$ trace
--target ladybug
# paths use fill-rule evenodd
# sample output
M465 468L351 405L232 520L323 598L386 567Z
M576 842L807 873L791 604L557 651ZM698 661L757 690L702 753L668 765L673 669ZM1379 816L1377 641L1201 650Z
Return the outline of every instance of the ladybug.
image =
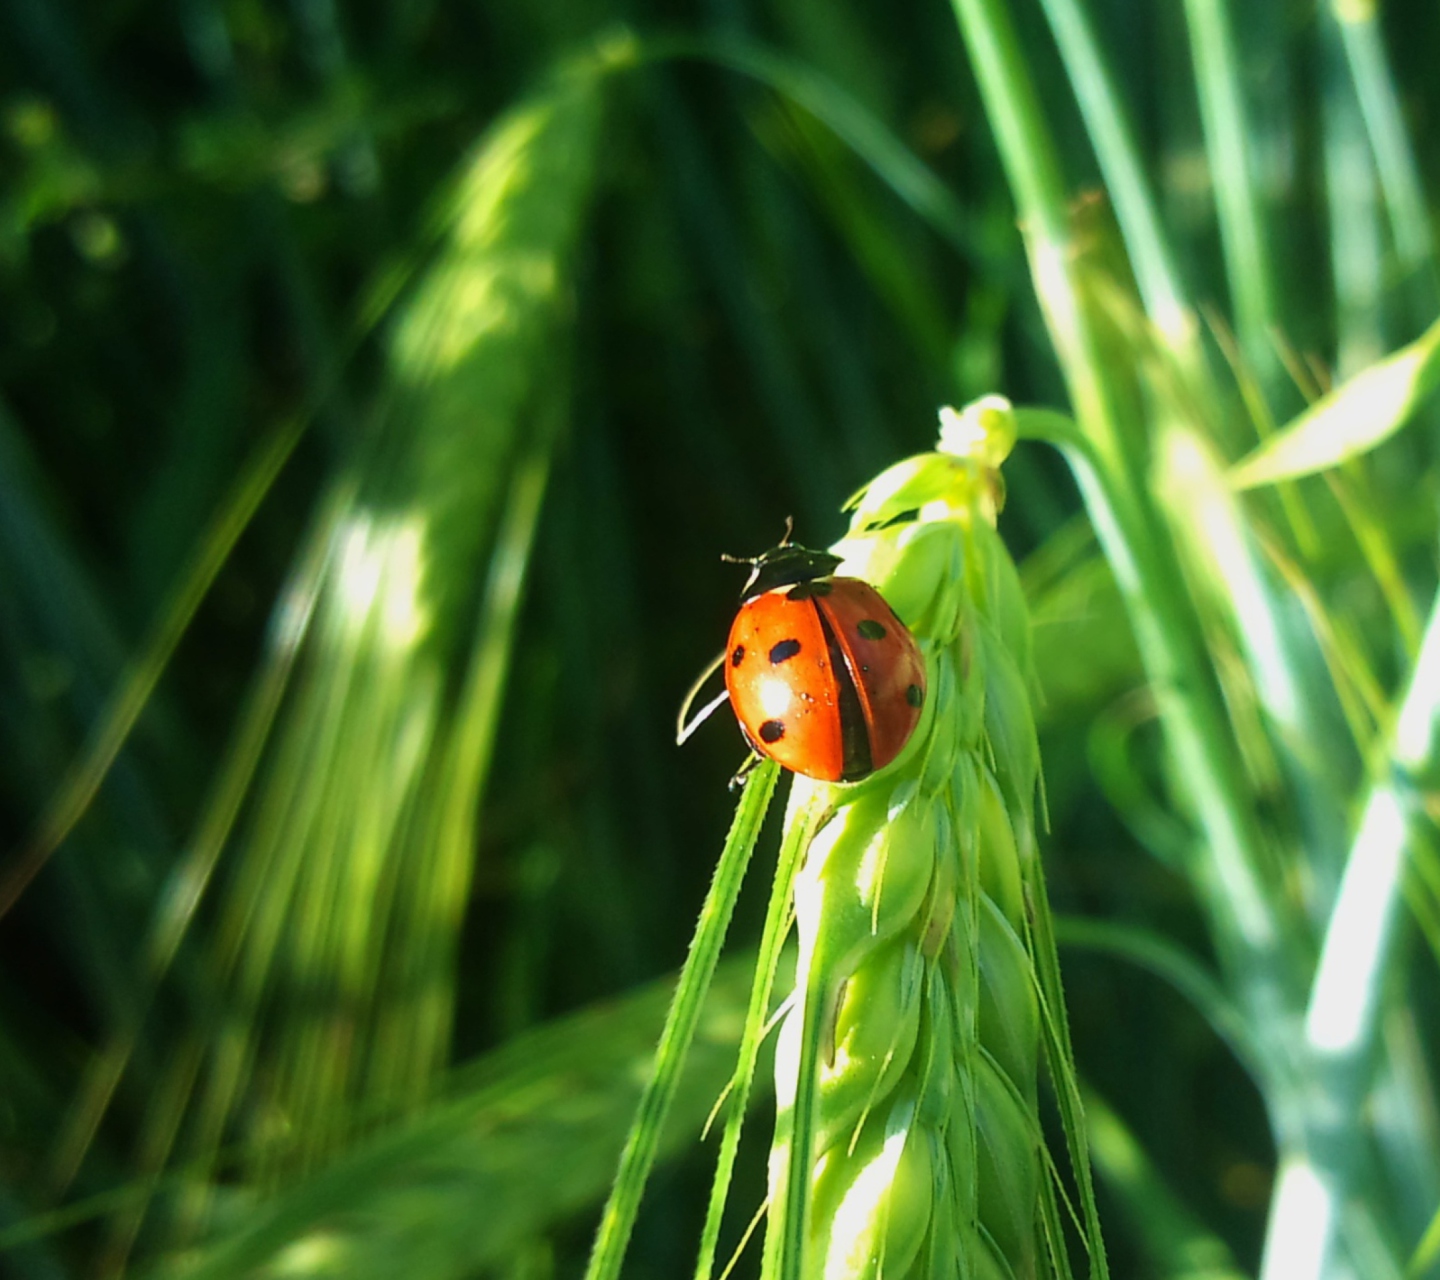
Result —
M889 764L906 744L919 721L926 693L925 667L915 639L873 586L859 579L833 576L842 558L785 542L754 560L723 658L726 692L706 712L728 696L743 733L754 751L797 773L823 781L852 783Z

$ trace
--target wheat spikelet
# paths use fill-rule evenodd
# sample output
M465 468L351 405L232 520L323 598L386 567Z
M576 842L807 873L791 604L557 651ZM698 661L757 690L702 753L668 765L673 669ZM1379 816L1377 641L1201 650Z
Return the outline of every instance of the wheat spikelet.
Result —
M1035 851L1033 824L1039 762L1031 700L1029 622L1015 569L993 527L1004 492L996 469L1015 439L1009 403L992 396L960 412L944 411L940 450L892 466L857 497L850 533L832 549L846 559L839 572L871 581L912 629L925 656L932 697L911 743L892 765L855 786L835 786L796 779L788 822L823 814L794 888L800 960L795 1001L777 1044L777 1126L765 1273L844 1280L861 1277L1031 1277L1051 1266L1040 1218L1044 1175L1036 1111L1041 1014L1026 911ZM791 1171L801 1145L814 1160L807 1182Z

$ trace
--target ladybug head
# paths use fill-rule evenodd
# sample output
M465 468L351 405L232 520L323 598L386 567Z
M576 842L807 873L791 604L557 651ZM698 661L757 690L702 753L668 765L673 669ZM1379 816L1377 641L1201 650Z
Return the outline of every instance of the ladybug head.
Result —
M751 573L741 593L742 603L778 587L789 586L830 576L842 562L842 558L825 551L815 551L790 542L788 540L754 558L723 557L733 562L751 565Z

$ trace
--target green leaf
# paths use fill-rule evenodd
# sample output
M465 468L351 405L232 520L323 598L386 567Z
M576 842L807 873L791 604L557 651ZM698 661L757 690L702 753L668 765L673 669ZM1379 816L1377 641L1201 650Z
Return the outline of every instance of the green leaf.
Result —
M1320 472L1374 449L1400 429L1440 382L1440 320L1417 339L1395 354L1361 372L1315 404L1232 468L1228 479L1236 489L1247 489Z

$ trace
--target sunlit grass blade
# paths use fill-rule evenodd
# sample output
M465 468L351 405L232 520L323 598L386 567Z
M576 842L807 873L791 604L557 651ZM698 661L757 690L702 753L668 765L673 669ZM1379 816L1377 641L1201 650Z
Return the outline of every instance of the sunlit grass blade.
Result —
M1226 480L1219 458L1205 440L1177 425L1167 428L1159 482L1187 563L1197 578L1192 588L1235 635L1244 660L1244 675L1231 675L1228 699L1233 711L1243 699L1253 699L1263 713L1265 725L1279 752L1285 778L1298 809L1307 848L1305 891L1313 909L1324 915L1343 854L1345 815L1340 799L1354 782L1359 759L1337 731L1338 707L1327 687L1312 637L1290 617L1289 601L1267 574L1248 522Z
M656 1158L660 1140L728 927L738 893L774 790L780 768L768 759L752 770L742 794L729 835L722 850L656 1050L653 1068L627 1137L615 1181L601 1219L586 1273L586 1280L614 1280L619 1274L645 1186Z
M1041 0L1074 91L1111 198L1138 287L1150 319L1192 374L1201 372L1198 327L1162 229L1149 182L1143 172L1133 130L1081 0Z
M175 1075L169 1097L156 1098L157 1133L181 1134L189 1168L201 1169L239 1135L255 1157L246 1174L264 1186L321 1162L346 1139L351 1116L382 1097L392 1105L414 1104L443 1065L448 1046L454 944L472 856L467 824L482 787L496 709L474 703L499 696L494 664L484 662L459 709L446 690L460 675L475 617L477 572L491 554L495 587L477 644L503 663L548 458L517 464L526 427L540 414L526 448L548 448L558 411L551 349L564 315L563 269L586 207L599 113L598 69L570 66L495 124L447 194L447 237L413 292L400 306L390 338L383 421L352 472L333 486L345 498L325 549L322 587L219 916L211 972L224 1000L218 1028L200 1035L209 1050L194 1109L186 1105L194 1073ZM201 1175L187 1185L178 1216L181 1239L204 1223L212 1191ZM236 1114L247 1099L291 1136L282 1149L266 1141L266 1124L236 1135ZM155 1160L167 1159L168 1138L152 1148ZM512 518L507 532L500 514L509 494ZM250 1093L262 1068L264 1101Z
M1319 26L1325 186L1328 209L1328 233L1335 308L1336 373L1343 378L1381 358L1386 351L1385 323L1389 300L1384 289L1385 227L1375 163L1335 22L1321 19Z
M1433 772L1440 735L1440 609L1432 609L1422 648L1399 709L1389 752L1368 795L1326 931L1306 1013L1305 1044L1321 1091L1305 1120L1324 1129L1325 1141L1290 1156L1283 1166L1268 1231L1262 1273L1264 1280L1317 1280L1327 1272L1354 1187L1361 1177L1364 1130L1362 1103L1368 1091L1386 976L1393 955L1406 849L1412 824L1429 821L1418 798L1419 789Z
M1440 320L1413 342L1381 362L1364 369L1304 412L1231 469L1229 476L1232 486L1243 489L1313 474L1370 451L1399 431L1440 382Z

